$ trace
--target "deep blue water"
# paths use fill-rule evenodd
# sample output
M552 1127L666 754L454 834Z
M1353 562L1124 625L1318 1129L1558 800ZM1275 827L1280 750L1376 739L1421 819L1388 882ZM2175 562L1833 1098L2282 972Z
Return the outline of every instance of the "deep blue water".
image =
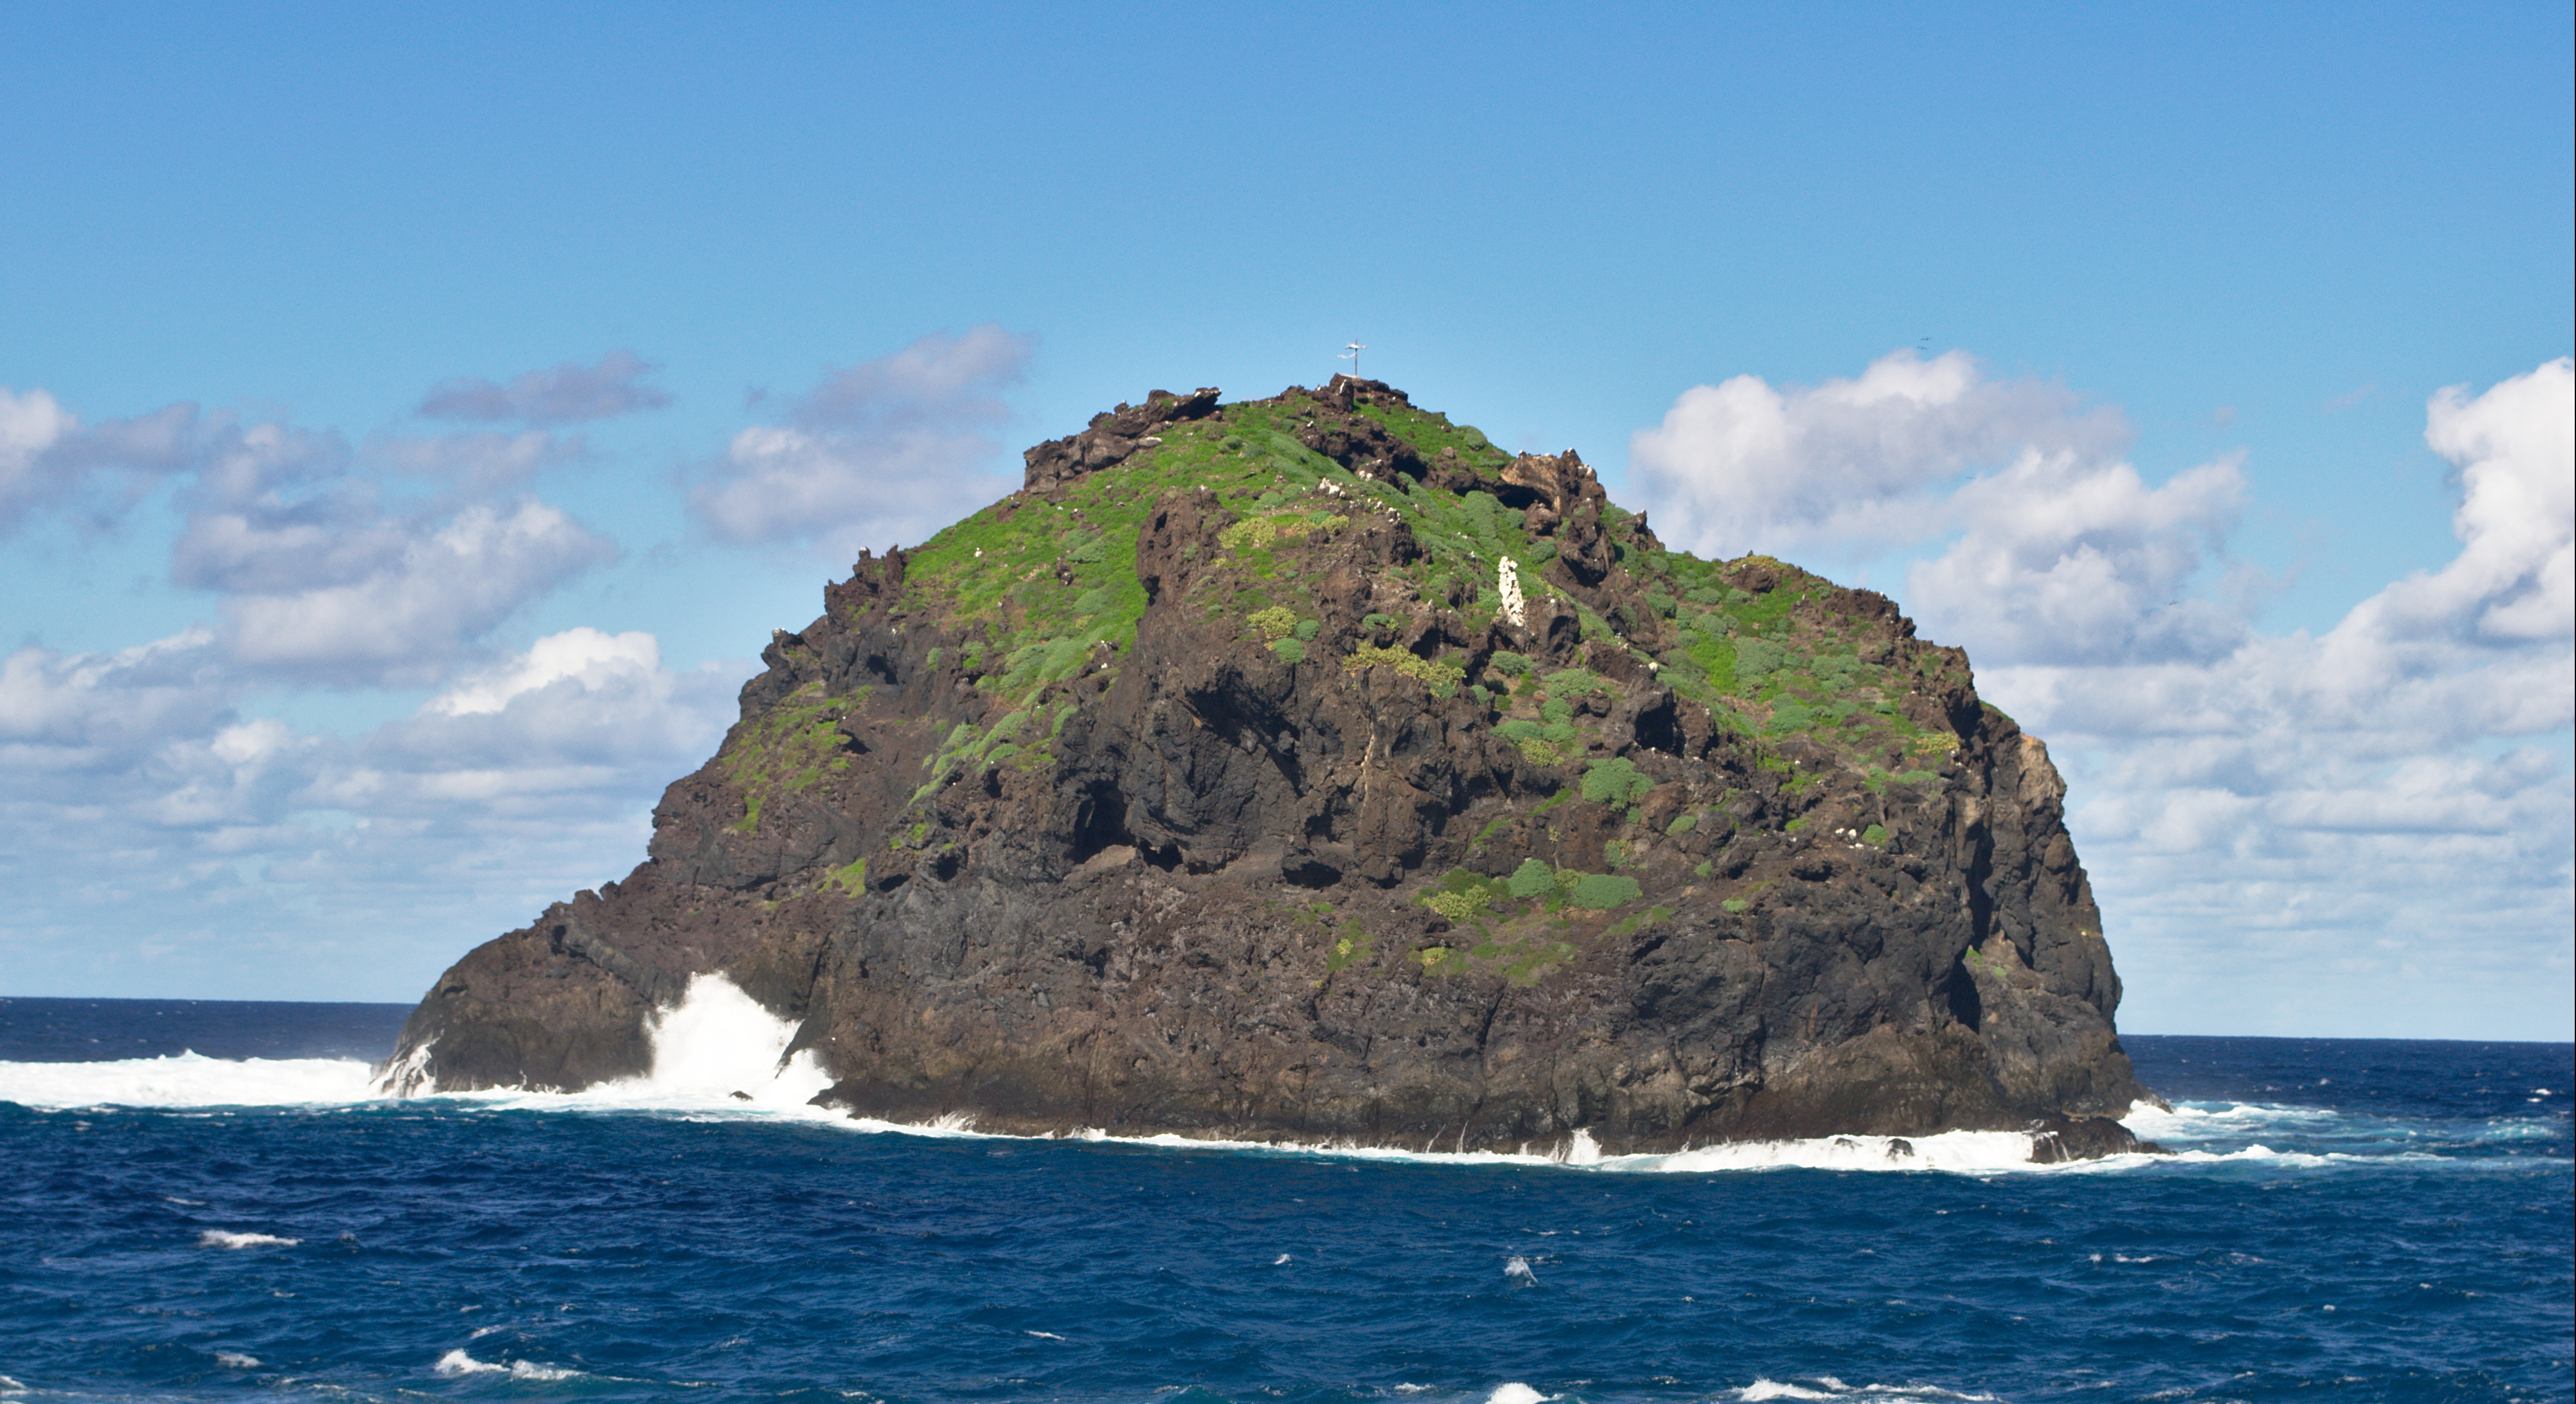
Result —
M2182 1106L2139 1123L2188 1155L2075 1170L1678 1169L1645 1161L1582 1166L876 1132L702 1098L369 1100L351 1065L291 1060L382 1052L403 1008L0 999L0 1394L29 1399L322 1398L944 1400L1724 1400L1782 1398L2071 1400L2566 1400L2576 1396L2569 1045L2130 1037L2143 1077Z

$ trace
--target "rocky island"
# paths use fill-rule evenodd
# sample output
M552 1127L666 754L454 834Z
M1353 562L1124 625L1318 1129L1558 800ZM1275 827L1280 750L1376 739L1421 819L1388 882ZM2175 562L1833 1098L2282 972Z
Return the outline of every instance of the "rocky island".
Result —
M1977 696L1965 654L1920 640L1892 602L1759 555L1714 562L1663 549L1643 516L1615 507L1578 455L1512 455L1380 382L1344 378L1256 401L1156 392L1026 453L1025 487L911 550L862 557L801 632L775 632L721 749L663 796L643 864L469 953L436 982L400 1034L387 1089L577 1088L649 1069L650 1019L701 973L721 973L797 1031L835 1081L818 1101L900 1122L964 1115L986 1131L1180 1135L1467 1150L1561 1147L1580 1132L1608 1153L1826 1134L2028 1130L2041 1160L2137 1148L2114 1118L2144 1096L2113 1029L2120 988L2045 746Z

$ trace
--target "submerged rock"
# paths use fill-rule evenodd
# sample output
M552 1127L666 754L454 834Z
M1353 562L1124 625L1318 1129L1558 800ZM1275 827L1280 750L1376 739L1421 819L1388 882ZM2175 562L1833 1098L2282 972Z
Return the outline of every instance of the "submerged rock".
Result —
M1028 453L1026 487L912 550L862 558L803 631L775 633L718 754L665 792L644 864L468 954L430 989L388 1065L395 1088L578 1087L648 1069L647 1014L676 1003L691 974L719 971L784 1019L836 1078L823 1101L896 1121L969 1114L981 1128L1516 1149L1589 1135L1609 1154L1732 1139L2038 1128L2043 1156L2096 1155L2135 1147L2113 1118L2144 1096L2113 1031L2119 987L2045 746L1977 697L1964 654L1921 641L1891 602L1760 556L1715 563L1663 550L1641 517L1615 507L1577 454L1511 456L1379 382L1336 380L1241 404L1160 392Z

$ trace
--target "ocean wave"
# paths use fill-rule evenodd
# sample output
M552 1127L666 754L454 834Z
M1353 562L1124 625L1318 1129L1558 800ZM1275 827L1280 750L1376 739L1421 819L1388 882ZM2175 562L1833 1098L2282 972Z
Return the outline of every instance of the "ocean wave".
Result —
M1759 1377L1751 1384L1735 1390L1735 1397L1750 1404L1772 1400L1868 1400L1888 1404L1951 1404L1955 1401L1984 1403L1998 1399L1992 1394L1954 1391L1936 1386L1871 1384L1852 1386L1833 1376L1807 1377L1803 1383Z
M298 1246L301 1239L254 1232L237 1232L208 1228L201 1233L198 1241L199 1246L236 1250L262 1246Z
M449 1351L438 1359L432 1367L433 1373L442 1377L456 1377L484 1374L503 1374L515 1379L538 1381L558 1381L582 1376L584 1372L568 1368L544 1365L522 1359L508 1362L487 1362L474 1358L461 1348Z
M218 1059L185 1052L169 1056L77 1063L0 1062L0 1100L40 1109L70 1109L111 1106L169 1108L341 1105L375 1099L368 1063L344 1059Z
M788 1053L797 1026L771 1014L723 975L694 976L679 1004L654 1016L648 1030L654 1055L651 1073L570 1093L505 1089L449 1092L426 1086L401 1100L388 1094L401 1070L378 1077L366 1063L343 1059L213 1059L194 1054L88 1063L0 1063L0 1100L40 1109L354 1107L398 1100L497 1111L646 1113L704 1120L789 1119L864 1133L990 1139L1051 1139L980 1132L966 1112L911 1123L855 1116L811 1103L833 1081L811 1050ZM2147 1167L2262 1163L2284 1168L2411 1159L2462 1165L2470 1159L2409 1148L2398 1135L2382 1150L2275 1150L2269 1142L2334 1141L2358 1127L2354 1119L2327 1109L2242 1102L2187 1102L2165 1107L2141 1101L2120 1118L2133 1132L2176 1152L2042 1164L2031 1161L2032 1137L2019 1131L1957 1131L1913 1137L1853 1135L1715 1144L1662 1153L1608 1154L1582 1129L1555 1143L1463 1152L1338 1141L1268 1142L1162 1134L1122 1137L1097 1128L1072 1133L1078 1139L1138 1146L1445 1164L1551 1166L1607 1173L1682 1174L1777 1171L2095 1174ZM2496 1125L2493 1140L2564 1135L2557 1125L2518 1121Z

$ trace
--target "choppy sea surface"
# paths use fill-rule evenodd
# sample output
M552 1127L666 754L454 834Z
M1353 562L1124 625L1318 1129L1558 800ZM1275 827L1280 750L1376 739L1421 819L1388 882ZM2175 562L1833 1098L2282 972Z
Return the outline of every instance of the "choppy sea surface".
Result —
M392 1006L0 999L0 1401L246 1398L1228 1401L1688 1401L2565 1400L2576 1397L2569 1044L2128 1037L2140 1073L2175 1104L2128 1120L2177 1155L2033 1168L2018 1136L1824 1140L1631 1158L1482 1156L979 1136L963 1126L892 1128L804 1108L820 1071L779 1057L784 1032L729 987L705 981L658 1032L654 1076L590 1093L378 1098L367 1077L406 1010Z

